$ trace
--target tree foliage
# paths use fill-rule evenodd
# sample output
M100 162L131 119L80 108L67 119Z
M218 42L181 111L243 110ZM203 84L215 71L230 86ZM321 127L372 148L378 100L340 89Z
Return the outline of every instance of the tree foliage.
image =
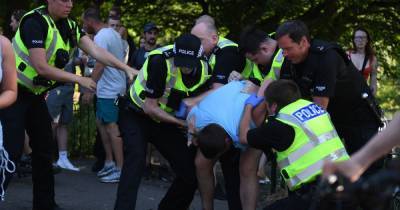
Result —
M83 10L91 5L101 8L104 16L113 5L120 6L123 12L123 23L137 40L141 33L143 25L147 22L152 21L162 27L162 34L161 43L170 43L179 33L189 32L196 18L203 14L208 14L214 17L221 33L236 41L241 30L245 26L250 24L255 25L268 32L274 31L281 22L291 19L302 19L309 27L312 35L317 38L340 42L346 48L350 47L352 30L358 26L366 28L372 35L380 66L380 85L383 89L398 88L400 73L400 33L400 0L394 0L274 0L151 0L136 1L132 0L115 0L111 1L101 0L81 0L75 2L73 16L78 20ZM14 8L32 8L32 1L24 0L11 1L7 0L0 0L1 5L0 12L1 16L0 23L6 30L9 16ZM384 101L386 95L381 95ZM383 88L387 83L388 87Z

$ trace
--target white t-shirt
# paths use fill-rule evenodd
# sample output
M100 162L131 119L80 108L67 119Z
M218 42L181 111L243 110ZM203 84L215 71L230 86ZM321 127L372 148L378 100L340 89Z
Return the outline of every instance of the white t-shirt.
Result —
M106 66L102 75L97 84L97 89L96 93L98 98L114 99L120 94L124 94L126 90L126 77L125 72L116 69L108 66ZM117 33L114 29L110 28L102 28L94 37L94 41L96 45L107 50L107 51L113 55L118 59L123 62L124 60L124 49L123 45L122 40L119 33Z

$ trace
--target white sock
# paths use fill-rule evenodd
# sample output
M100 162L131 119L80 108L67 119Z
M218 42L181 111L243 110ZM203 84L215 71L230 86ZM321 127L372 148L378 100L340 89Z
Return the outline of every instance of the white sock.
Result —
M66 151L59 151L59 159L63 160L68 159L68 152Z
M114 165L114 161L105 161L105 167L115 166Z

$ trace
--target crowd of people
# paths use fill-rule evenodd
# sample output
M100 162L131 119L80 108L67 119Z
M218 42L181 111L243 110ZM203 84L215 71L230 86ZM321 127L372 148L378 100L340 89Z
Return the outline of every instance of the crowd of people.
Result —
M382 168L381 161L366 169L375 160L395 144L392 138L383 146L370 141L366 148L358 152L381 128L381 113L374 97L377 91L377 60L368 31L359 27L353 31L353 48L346 52L338 44L311 38L307 25L299 20L290 20L281 24L274 33L267 33L252 26L244 28L237 43L221 36L212 17L205 14L196 19L189 33L183 33L170 44L162 46L156 42L161 28L151 22L144 25L137 50L121 19L121 10L113 7L104 21L97 8L87 8L81 16L82 26L68 17L73 7L72 1L47 0L47 4L29 11L17 11L13 13L10 25L15 32L12 42L0 36L0 76L1 80L0 117L3 133L0 137L0 178L2 198L14 172L14 163L20 162L22 155L29 158L32 166L33 194L33 209L50 210L58 208L54 196L53 165L69 170L80 171L68 158L68 127L73 117L72 108L75 82L80 85L82 101L95 104L98 137L96 141L96 155L98 159L95 169L100 182L119 183L114 210L141 209L136 204L139 186L147 167L149 147L154 147L166 160L174 173L172 183L157 207L161 210L188 209L198 189L203 210L212 210L215 184L214 165L219 160L223 172L229 209L256 210L258 196L260 159L275 156L279 171L289 191L288 196L269 205L264 209L310 209L312 195L325 168L325 176L338 170L354 180L364 171L366 176ZM376 155L367 160L363 156L374 149L379 150ZM82 76L76 74L76 65L83 67ZM54 148L58 148L58 158L54 160ZM350 204L345 209L358 208ZM387 132L395 132L393 125ZM388 134L375 138L388 138ZM349 171L353 164L358 166Z

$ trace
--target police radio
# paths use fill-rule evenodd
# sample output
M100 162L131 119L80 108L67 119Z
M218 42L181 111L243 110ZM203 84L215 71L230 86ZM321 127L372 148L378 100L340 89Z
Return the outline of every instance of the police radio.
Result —
M69 54L66 50L62 49L59 49L56 51L55 66L56 67L60 69L63 69L69 61Z

